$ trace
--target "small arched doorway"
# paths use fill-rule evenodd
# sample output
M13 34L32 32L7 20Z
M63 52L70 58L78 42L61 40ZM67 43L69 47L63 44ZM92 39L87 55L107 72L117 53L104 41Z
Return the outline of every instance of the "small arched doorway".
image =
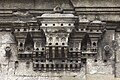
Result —
M81 51L89 51L90 50L91 42L90 38L88 33L86 33L81 43Z

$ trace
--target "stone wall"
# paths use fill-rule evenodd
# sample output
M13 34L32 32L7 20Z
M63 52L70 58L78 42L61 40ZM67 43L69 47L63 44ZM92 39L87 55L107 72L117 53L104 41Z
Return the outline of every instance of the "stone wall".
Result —
M101 60L99 60L96 62L95 63L93 59L88 59L87 62L86 67L81 68L80 72L74 73L75 72L68 73L70 72L55 73L47 72L49 73L34 72L32 69L32 63L31 66L28 70L25 66L25 62L21 62L20 61L19 66L16 70L15 67L15 61L17 60L16 56L17 52L16 46L14 38L14 36L8 32L0 32L0 54L1 52L0 57L0 80L120 80L118 79L119 78L115 79L113 71L114 69L111 62L103 63L103 61ZM8 60L5 56L5 50L4 50L6 46L10 46L12 51L12 56L10 60ZM115 67L118 67L117 70L118 73L119 71L119 66L118 65ZM119 38L118 36L117 40Z
M19 62L19 65L16 69L15 66L15 61L18 61L17 56L17 47L16 42L14 36L9 32L1 31L0 34L0 80L120 80L120 53L119 55L120 49L119 50L120 42L120 34L119 32L115 32L115 30L107 30L106 34L104 35L104 39L100 42L103 44L99 44L102 48L108 43L111 48L112 57L111 55L110 58L107 62L102 61L104 60L103 59L102 55L103 49L100 49L99 56L99 57L96 62L94 59L88 59L86 65L82 67L80 71L78 72L70 72L72 73L66 72L53 72L55 73L49 72L36 72L32 70L32 63L30 63L30 67L28 68L26 68L26 62L23 61ZM120 11L119 6L120 8L120 1L118 0L0 0L0 20L3 21L15 21L20 19L25 21L26 20L30 20L29 18L25 16L20 17L13 17L13 11L22 9L26 9L26 12L29 12L32 16L32 18L34 13L34 16L40 15L46 11L46 13L51 13L53 10L53 8L59 5L60 6L64 9L70 12L66 12L68 13L77 13L75 14L79 15L79 19L82 19L84 15L86 15L88 20L93 21L96 16L95 17L96 13L100 17L101 21L120 21L120 17L119 15ZM8 60L5 56L5 48L8 46L10 46L12 54L11 58L9 59ZM112 45L114 40L116 43L116 47ZM116 65L114 62L116 58ZM109 25L106 27L110 27ZM115 48L115 53L114 51Z

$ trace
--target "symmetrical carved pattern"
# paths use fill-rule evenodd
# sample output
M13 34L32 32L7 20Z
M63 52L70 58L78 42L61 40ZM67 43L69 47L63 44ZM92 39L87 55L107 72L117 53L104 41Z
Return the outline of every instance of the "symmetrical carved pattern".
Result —
M90 58L97 59L98 51L98 45L99 41L102 36L105 24L105 23L101 21L96 16L94 21L89 21L86 16L83 16L83 18L79 20L77 16L75 16L72 14L66 14L62 13L63 9L62 8L57 6L57 7L54 8L55 13L43 14L41 16L37 16L36 19L34 19L30 21L25 22L19 21L13 22L15 23L10 23L12 27L13 28L10 28L14 34L16 39L18 52L17 56L19 61L23 61L26 60L26 67L30 68L29 67L31 61L33 64L33 70L38 71L78 71L81 69L81 65L85 65L87 58ZM13 14L17 14L16 16L19 14L24 15L23 13L17 12ZM9 54L6 47L6 55ZM107 48L109 47L105 46L105 50L109 49ZM15 64L18 65L18 61L16 61Z

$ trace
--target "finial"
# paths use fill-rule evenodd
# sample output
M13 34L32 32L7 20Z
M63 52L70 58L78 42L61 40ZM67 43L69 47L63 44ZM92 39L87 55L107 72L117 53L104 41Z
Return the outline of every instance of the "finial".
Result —
M59 6L56 6L53 10L55 11L53 12L60 13L64 10Z

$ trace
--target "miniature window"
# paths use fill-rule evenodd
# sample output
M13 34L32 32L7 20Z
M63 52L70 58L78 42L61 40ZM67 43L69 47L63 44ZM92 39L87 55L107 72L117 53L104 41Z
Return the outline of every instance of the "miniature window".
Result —
M99 30L96 31L99 32Z
M92 32L94 30L89 30Z
M94 61L95 62L97 62L96 58Z
M49 45L52 45L52 43L49 43Z
M41 60L41 62L44 62L44 60Z
M23 51L23 49L19 49L19 51Z
M71 63L73 60L70 60Z
M41 64L41 68L44 68L44 64Z
M78 48L75 49L78 50Z
M86 30L89 30L89 28L86 28Z
M66 63L65 68L68 68L68 65Z
M93 54L94 57L96 54Z
M67 24L70 26L71 26L71 24Z
M20 47L23 47L23 43L20 43Z
M28 29L24 28L24 32L25 31Z
M37 69L39 66L39 64L36 64Z
M44 50L44 48L41 49Z
M18 61L15 61L15 64L18 64Z
M49 64L46 64L46 68L49 68Z
M65 45L65 43L62 43L62 45Z
M37 62L38 62L38 60L34 60Z
M55 44L58 45L58 43Z
M65 60L62 60L62 62L65 62Z
M47 24L44 25L47 26Z
M49 62L52 62L52 60L49 60Z
M63 26L63 24L60 25Z
M81 29L82 32L84 29Z
M55 24L52 25L55 26Z
M40 28L37 29L40 30Z
M35 49L38 50L39 50L39 48Z
M78 27L77 29L76 27L76 31L79 31Z
M90 57L90 54L88 54L88 57Z
M72 51L73 49L74 48L69 49Z
M96 46L96 42L93 42L93 46Z
M32 28L33 31L36 29Z
M106 58L104 61L105 62L107 62Z
M78 60L76 60L76 63L78 63Z

